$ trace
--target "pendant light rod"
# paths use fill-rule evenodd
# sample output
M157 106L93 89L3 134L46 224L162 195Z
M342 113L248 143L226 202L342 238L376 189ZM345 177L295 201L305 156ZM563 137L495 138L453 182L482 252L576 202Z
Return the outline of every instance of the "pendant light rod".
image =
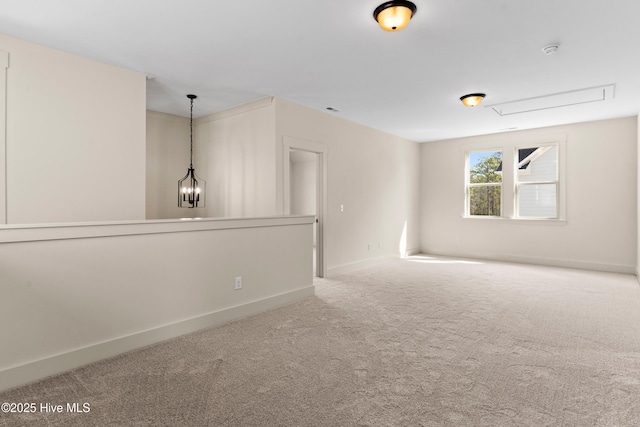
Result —
M190 100L190 167L192 170L193 166L193 100L197 98L197 96L193 94L188 94L187 96Z

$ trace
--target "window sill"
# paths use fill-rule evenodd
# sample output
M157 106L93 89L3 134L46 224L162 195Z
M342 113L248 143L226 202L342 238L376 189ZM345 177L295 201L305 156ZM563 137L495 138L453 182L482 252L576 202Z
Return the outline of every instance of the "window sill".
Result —
M563 226L567 225L567 219L540 219L534 218L530 219L526 218L512 218L489 216L484 217L482 216L461 216L465 220L493 221L516 224L541 225Z

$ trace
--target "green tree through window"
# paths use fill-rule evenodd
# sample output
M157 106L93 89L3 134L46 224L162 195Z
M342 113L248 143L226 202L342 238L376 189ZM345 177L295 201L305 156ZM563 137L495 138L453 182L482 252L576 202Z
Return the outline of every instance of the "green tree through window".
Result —
M469 158L468 206L468 214L472 216L501 216L502 162L502 151L493 151L491 152L476 152L470 153Z

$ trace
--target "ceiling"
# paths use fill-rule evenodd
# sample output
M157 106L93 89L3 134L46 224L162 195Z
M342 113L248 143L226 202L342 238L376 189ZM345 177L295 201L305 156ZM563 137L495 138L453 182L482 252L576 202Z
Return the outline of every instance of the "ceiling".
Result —
M381 0L0 0L0 29L1 33L147 74L147 108L153 110L188 117L188 93L198 94L194 111L195 118L266 96L279 97L417 142L423 142L568 123L637 115L640 110L640 4L639 0L414 0L418 10L409 25L401 32L389 33L380 29L371 15ZM615 85L613 100L501 116L484 106L604 85ZM458 97L471 92L487 93L484 103L476 108L463 107ZM557 53L545 56L541 48L553 43L560 44Z

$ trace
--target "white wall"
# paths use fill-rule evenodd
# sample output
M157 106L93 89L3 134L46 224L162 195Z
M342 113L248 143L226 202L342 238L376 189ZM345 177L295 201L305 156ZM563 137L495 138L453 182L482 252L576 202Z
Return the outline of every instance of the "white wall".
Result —
M7 222L11 224L24 223L143 219L145 214L145 132L146 82L144 75L5 36L0 34L0 50L10 53L7 77L6 181Z
M178 335L271 308L313 294L311 242L313 217L172 221L153 221L134 223L99 223L92 225L59 227L5 228L0 235L0 281L3 296L0 300L0 372L0 390ZM235 276L243 276L243 289L234 291Z
M329 273L383 256L397 255L406 251L417 251L419 247L419 183L420 169L419 144L342 119L338 116L310 109L276 97L276 138L277 208L284 210L283 144L285 137L311 141L327 146L328 182L328 206L325 227L326 263ZM340 211L340 204L344 205L344 212Z
M640 113L637 117L637 142L636 146L637 152L637 159L636 168L638 196L637 215L636 221L637 226L636 247L637 258L636 261L636 275L640 277L640 226L637 224L640 224L640 159Z
M273 98L264 98L259 100L201 118L195 122L194 165L198 174L207 181L207 205L203 212L205 217L232 217L267 216L276 214L275 197L275 155L274 144L275 126Z
M177 208L177 181L186 174L189 163L189 119L150 111L147 114L147 219L158 219L197 217L236 217L267 216L275 214L275 193L274 110L271 98L264 98L237 107L194 119L194 145L193 164L197 175L206 181L206 206L202 208Z
M9 56L8 52L0 51L0 225L7 223L6 198L6 112L6 84L7 70L9 63Z
M189 118L175 116L151 111L147 111L146 130L146 219L180 218L204 216L201 208L187 209L178 207L178 182L187 172L189 164ZM199 168L195 170L200 174Z
M443 141L421 144L422 177L421 182L421 249L426 253L485 258L617 271L633 273L637 262L637 118L617 119ZM465 151L477 147L527 144L532 147L537 142L548 142L560 139L566 140L566 221L532 221L480 218L463 218Z
M325 220L326 240L328 259L324 260L330 270L385 256L415 251L419 248L418 221L420 164L418 144L280 99L266 98L195 120L194 165L198 174L207 181L207 207L195 215L203 217L230 217L265 216L284 213L284 187L283 142L285 137L299 138L328 146L328 216ZM167 136L184 132L182 124L152 112L149 128L158 130L148 136L147 146L156 151L148 155L151 181L147 190L152 196L161 190L151 188L161 181L156 171L164 173L172 165L182 169L184 160L166 159L174 142ZM170 190L161 202L168 206L154 208L154 218L174 218L182 215L172 207L175 202ZM164 185L173 188L176 177L170 176ZM340 213L339 204L345 205L345 211Z

